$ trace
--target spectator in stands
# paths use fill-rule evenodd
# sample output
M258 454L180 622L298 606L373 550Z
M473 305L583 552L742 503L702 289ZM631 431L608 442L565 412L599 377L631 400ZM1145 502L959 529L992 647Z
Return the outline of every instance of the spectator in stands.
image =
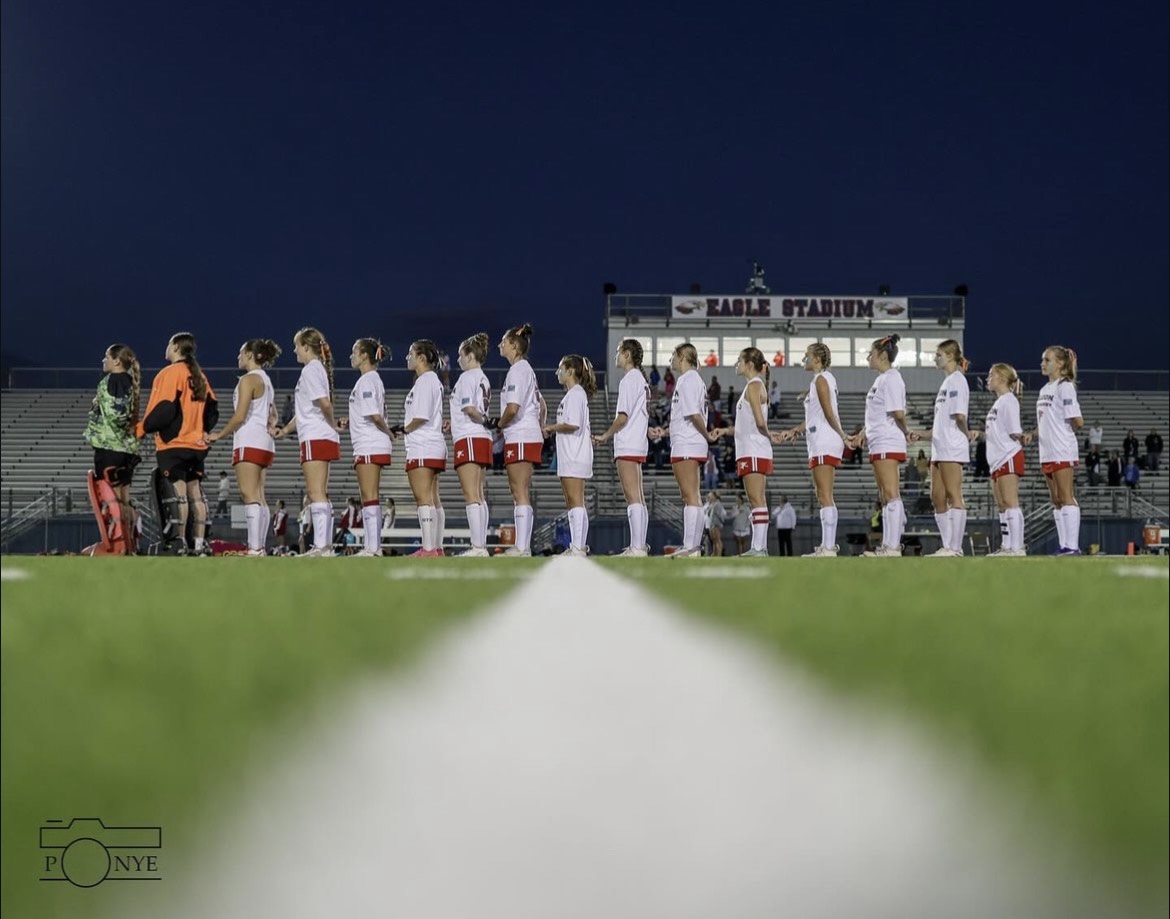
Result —
M1163 442L1161 436L1157 432L1153 427L1145 439L1145 443L1147 451L1147 468L1151 471L1158 471L1160 464L1160 457L1163 450Z
M298 517L298 545L299 551L303 556L312 544L313 532L313 525L310 500L307 492L302 499L302 508Z
M393 497L387 497L384 502L382 511L383 531L392 529L396 520L396 503Z
M296 389L294 418L273 433L277 440L295 432L298 439L302 473L310 503L314 544L302 553L302 557L332 557L333 508L328 493L331 463L340 459L340 430L334 415L334 359L331 347L318 328L304 327L294 335L294 348L297 361L303 365Z
M277 420L273 387L266 371L282 352L274 340L257 338L245 341L239 350L237 364L239 370L244 371L233 392L233 414L224 427L206 437L207 444L214 444L231 434L233 469L244 508L248 551L251 556L265 556L269 524L269 509L265 491L267 472L275 457L275 444L272 433L275 429ZM220 476L217 514L226 516L228 492L225 477Z
M718 366L718 357L714 349L710 349L708 354L704 359L703 364L707 367L714 367Z
M1094 487L1100 484L1101 480L1101 456L1099 450L1098 445L1092 445L1085 459L1085 466L1089 485Z
M780 391L778 381L774 380L770 383L769 396L769 417L773 419L779 418L780 414Z
M283 555L286 550L287 527L288 517L284 500L278 500L276 510L273 516L273 531L275 554Z
M717 377L713 376L707 390L709 400L713 405L718 402L722 394L722 388Z
M903 480L907 487L906 491L908 495L918 495L920 492L920 485L922 478L919 472L917 463L907 463L904 472Z
M1103 442L1103 429L1099 423L1095 423L1089 427L1086 442L1087 447L1086 452L1091 451L1093 447L1100 449Z
M785 366L785 356L782 350L778 350L774 355L772 361L773 366L778 368Z
M352 531L362 527L361 505L357 498L348 498L346 508L338 521L333 540L334 547L346 555L352 555L356 548L357 541L356 537Z
M672 370L668 367L663 377L664 394L669 400L673 395L676 381Z
M1118 451L1115 450L1111 452L1107 467L1107 484L1111 487L1120 487L1123 479L1125 465Z
M919 476L919 480L924 480L928 477L930 469L929 460L923 449L920 449L916 458L915 463Z
M738 409L738 401L736 392L734 386L730 386L728 391L726 404L727 408L726 413L731 421L734 422Z
M723 552L722 543L722 530L726 520L727 513L720 500L718 492L712 490L708 495L708 500L703 509L705 531L708 538L711 556L722 556Z
M720 481L720 472L718 462L719 452L718 447L713 447L708 456L703 468L703 486L705 489L712 490L716 488Z
M1122 455L1124 460L1128 461L1131 456L1135 459L1139 456L1140 445L1134 430L1130 429L1127 433L1127 435L1123 442Z
M773 514L773 518L777 531L778 555L791 557L793 553L792 535L797 524L797 517L795 509L788 501L787 496L782 494L778 498L778 505Z
M1136 456L1131 456L1127 459L1124 474L1124 482L1126 486L1132 490L1137 488L1140 478L1140 473Z
M751 532L751 519L750 510L741 493L736 495L736 505L732 521L732 531L735 538L737 547L736 554L741 555L747 551Z
M222 471L218 480L217 495L217 504L215 512L215 517L226 517L228 514L228 504L230 496L231 484L226 471Z
M94 474L110 483L120 505L124 531L129 536L135 532L136 513L130 501L130 491L135 467L140 463L139 440L136 432L140 403L140 365L134 353L127 345L115 344L108 348L103 357L102 368L106 375L99 382L89 415L84 439L94 450ZM130 552L134 552L136 540L131 536L127 541Z
M649 376L649 383L651 390L651 394L653 397L657 397L659 393L659 387L662 380L662 376L656 366L651 369Z
M195 555L211 555L212 551L205 538L208 521L208 508L202 488L208 449L206 437L218 422L218 402L205 374L196 359L196 339L190 332L180 332L172 336L167 345L165 355L169 365L158 373L153 383L148 404L136 428L139 435L155 433L156 459L160 475L168 481L177 499L177 532L179 539L178 555L186 555L193 549ZM193 517L194 547L187 546L186 535L189 511Z

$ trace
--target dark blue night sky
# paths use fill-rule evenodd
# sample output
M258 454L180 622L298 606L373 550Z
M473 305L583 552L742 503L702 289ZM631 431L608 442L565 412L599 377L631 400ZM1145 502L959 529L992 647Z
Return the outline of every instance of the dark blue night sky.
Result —
M123 339L158 364L168 334L183 327L199 334L204 364L231 364L241 338L269 334L284 343L301 324L316 324L344 347L358 334L379 334L400 352L411 337L429 334L449 346L474 330L530 320L537 326L534 363L551 364L566 349L602 353L601 287L611 280L623 291L684 292L693 280L712 292L741 291L756 257L777 293L872 293L885 281L898 293L948 293L960 281L971 285L967 345L977 368L1004 357L1032 368L1043 345L1058 341L1077 347L1084 367L1168 367L1168 15L1165 0L1116 4L586 4L563 10L536 4L176 3L4 0L2 27L2 350L36 363L96 365L106 344Z

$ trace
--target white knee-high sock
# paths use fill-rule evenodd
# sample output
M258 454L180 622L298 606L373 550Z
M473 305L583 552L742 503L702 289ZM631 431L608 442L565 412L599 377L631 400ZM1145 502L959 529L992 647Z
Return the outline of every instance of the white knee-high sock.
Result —
M631 533L631 546L637 548L647 548L648 510L644 504L634 504L629 506L628 511Z
M516 547L521 550L530 550L533 525L533 508L529 505L515 505L514 518L516 533Z
M903 502L899 499L889 502L886 506L884 516L885 527L883 542L887 547L896 548L901 546L905 520Z
M328 502L314 502L309 505L313 524L313 540L315 549L328 549L332 540L332 505Z
M442 549L445 530L445 522L446 516L444 507L439 506L434 508L434 549Z
M266 548L268 537L270 531L271 517L270 507L263 503L260 506L261 510L260 515L259 548L264 549Z
M951 522L947 511L933 513L939 532L942 546L945 548L951 548Z
M998 513L998 518L1000 527L1001 541L1001 548L1014 548L1010 536L1008 524L1008 517L1009 511L1002 511Z
M488 531L490 524L490 510L489 506L486 502L482 502L478 505L482 510L482 515L480 519L480 528L478 532L476 545L486 547L486 543Z
M965 536L967 512L965 508L953 508L948 511L950 519L951 548L955 551L959 552L963 552L963 543Z
M1074 549L1079 549L1080 527L1080 520L1081 514L1079 505L1066 505L1061 509L1065 524L1065 535L1067 548Z
M691 549L697 549L701 544L703 532L703 508L699 506L692 506L686 505L683 510L684 524L684 548Z
M473 548L481 548L485 545L480 540L480 533L484 511L484 505L477 503L475 504L469 504L465 506L469 529L471 533L471 543Z
M421 535L421 548L425 551L432 551L435 547L435 508L430 505L422 505L417 509Z
M757 507L751 509L750 515L751 523L751 550L767 550L768 514L768 507Z
M822 546L828 548L833 548L836 544L836 533L838 517L838 512L835 505L821 508L820 513L820 518L822 529Z
M1053 515L1058 535L1059 546L1063 548L1067 546L1067 542L1065 534L1065 523L1061 508L1053 508Z
M364 542L364 549L373 552L379 550L381 545L381 506L377 499L363 504L362 511Z
M255 550L262 547L261 536L259 532L261 520L260 510L261 506L257 503L249 503L244 506L246 525L248 550Z
M1008 546L1013 549L1024 549L1024 532L1025 524L1022 509L1017 507L1006 511L1006 519Z
M575 507L570 509L568 513L571 538L571 547L575 549L583 549L587 546L588 524L588 517L586 507Z

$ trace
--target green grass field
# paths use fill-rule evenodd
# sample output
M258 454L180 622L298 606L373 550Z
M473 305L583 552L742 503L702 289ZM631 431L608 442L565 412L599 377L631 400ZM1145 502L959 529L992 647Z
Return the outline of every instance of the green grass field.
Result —
M315 706L363 677L402 667L444 632L468 622L546 561L485 560L7 559L3 564L30 577L2 584L3 908L9 915L74 916L102 902L62 884L38 884L37 830L47 818L97 815L166 827L168 851L183 852L232 801L233 789ZM1118 568L1166 563L1119 559L966 561L648 560L601 562L703 620L730 629L805 669L826 685L906 714L949 749L970 757L1017 793L1028 808L1109 865L1155 890L1165 889L1168 827L1167 580L1116 576ZM680 569L761 570L760 578L678 578ZM444 575L478 569L498 576L474 582L481 609L465 609L468 584ZM391 581L387 573L424 568L433 579Z

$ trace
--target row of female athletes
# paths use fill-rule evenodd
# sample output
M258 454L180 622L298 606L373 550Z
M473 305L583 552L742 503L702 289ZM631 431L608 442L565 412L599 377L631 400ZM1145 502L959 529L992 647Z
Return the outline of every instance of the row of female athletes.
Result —
M413 342L405 360L417 378L405 401L403 423L391 426L385 416L384 388L377 370L388 352L376 339L357 339L348 357L360 376L349 397L349 415L336 417L333 406L333 351L319 329L302 328L293 339L296 358L303 366L295 391L293 420L278 426L273 386L266 372L282 351L270 339L252 339L241 346L232 418L215 434L214 393L194 358L195 337L180 332L167 343L169 366L156 377L147 409L134 434L155 433L159 468L180 494L180 530L185 531L188 491L195 507L195 550L199 552L206 510L199 491L205 456L212 445L231 434L233 463L246 511L249 554L264 554L268 526L265 475L275 456L275 440L297 433L315 543L306 555L331 556L332 508L328 498L329 464L340 459L340 434L349 433L361 497L366 555L381 555L380 471L392 462L392 438L405 437L407 477L418 508L423 557L441 555L445 515L437 480L447 467L449 433L472 538L465 556L486 556L488 513L484 484L495 428L503 432L507 473L514 503L515 543L506 554L529 555L533 523L529 484L546 436L556 435L557 465L570 523L570 554L586 555L588 526L583 490L593 471L593 446L612 440L619 478L628 504L630 543L623 555L646 556L648 519L641 481L650 438L670 437L672 466L684 505L683 544L673 557L697 557L703 530L699 475L712 441L734 435L737 465L751 509L752 541L746 556L766 556L766 478L773 470L773 447L804 436L820 507L822 538L812 557L837 556L834 475L846 447L867 448L883 508L883 542L870 556L900 556L905 514L899 491L899 465L906 460L908 442L931 439L931 495L942 541L938 556L961 555L966 521L961 478L976 432L968 427L967 362L953 339L940 343L934 359L943 376L931 432L912 431L906 423L906 387L895 366L899 335L874 340L867 361L877 377L867 396L864 428L851 438L842 429L829 348L810 344L801 363L814 377L804 397L804 422L786 431L767 429L767 369L763 354L755 347L742 350L735 368L745 379L733 427L708 430L708 398L693 344L676 347L670 363L677 377L668 429L648 428L649 387L642 371L642 346L635 338L621 341L613 361L622 372L615 418L604 434L591 436L588 404L597 387L590 361L576 354L560 360L557 376L565 391L552 424L528 359L533 328L526 324L505 331L497 350L510 364L496 417L489 416L491 388L482 370L490 343L486 332L471 336L459 346L460 375L450 397L450 420L444 420L438 349L429 339ZM1078 554L1079 512L1072 485L1078 458L1076 432L1083 424L1075 390L1076 356L1070 349L1054 345L1044 350L1040 367L1049 379L1037 398L1037 429L1022 431L1015 369L999 362L989 369L986 386L998 397L986 419L987 454L1004 534L1000 555L1024 555L1018 483L1024 472L1023 446L1038 437L1042 467L1053 501L1062 554ZM107 351L105 368L112 373L138 367L128 348L116 346ZM117 454L97 450L94 468L118 486ZM133 372L133 409L126 414L137 417L137 377Z

